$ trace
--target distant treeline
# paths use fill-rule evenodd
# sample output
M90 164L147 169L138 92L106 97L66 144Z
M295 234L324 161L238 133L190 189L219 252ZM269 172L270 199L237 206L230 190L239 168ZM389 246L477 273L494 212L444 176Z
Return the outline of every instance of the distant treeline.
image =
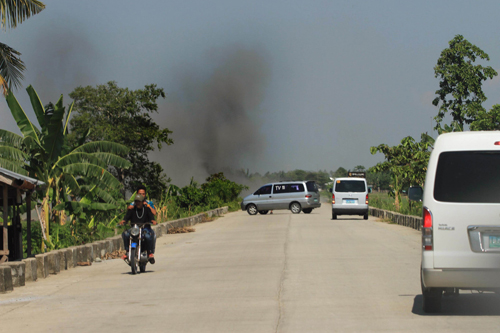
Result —
M347 177L349 171L366 171L368 184L373 185L373 189L389 190L390 180L391 180L389 171L374 173L369 171L363 166L359 165L354 168L347 169L340 167L335 171L320 170L318 171L309 171L298 169L290 171L267 172L263 175L257 172L251 173L247 170L242 169L237 171L233 171L232 173L239 178L243 177L248 180L253 184L263 184L271 182L305 180L311 180L316 182L321 189L326 189L332 181L330 177L334 178L341 177Z

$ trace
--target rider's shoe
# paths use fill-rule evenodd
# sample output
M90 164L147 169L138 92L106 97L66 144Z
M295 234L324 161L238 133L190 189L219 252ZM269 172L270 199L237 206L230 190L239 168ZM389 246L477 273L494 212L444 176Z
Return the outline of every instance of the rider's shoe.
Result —
M149 253L148 259L151 264L154 264L155 262L154 254L152 252L150 255Z
M128 255L129 255L127 251L126 253L120 258L124 260L128 259Z

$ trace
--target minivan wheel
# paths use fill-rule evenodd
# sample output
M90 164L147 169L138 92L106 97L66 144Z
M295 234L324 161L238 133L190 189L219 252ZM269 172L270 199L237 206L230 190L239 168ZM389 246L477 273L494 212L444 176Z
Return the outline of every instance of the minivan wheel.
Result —
M268 213L270 211L268 210L262 210L258 212L263 215L264 215Z
M311 213L313 209L311 208L307 208L309 209L305 209L301 210L303 211L303 213L307 214Z
M332 210L332 219L335 220L337 219L337 215L335 213L334 214Z
M299 203L295 202L290 205L290 210L291 210L293 214L299 214L301 211L301 205Z
M258 213L257 208L255 204L249 204L247 207L247 211L249 215L256 215Z
M435 313L441 311L441 306L442 294L443 290L440 288L425 288L421 278L421 285L423 300L423 311L427 313Z
M366 214L363 216L364 220L368 220L368 214Z

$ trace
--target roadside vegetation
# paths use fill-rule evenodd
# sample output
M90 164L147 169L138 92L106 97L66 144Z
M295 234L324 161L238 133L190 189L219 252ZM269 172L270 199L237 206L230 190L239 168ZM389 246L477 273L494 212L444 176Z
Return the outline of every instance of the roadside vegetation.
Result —
M484 130L500 130L500 104L493 105L489 111L484 108L483 104L487 99L482 87L483 82L493 78L499 74L490 66L484 66L485 62L490 60L488 54L468 41L462 35L456 35L449 43L449 47L442 51L434 69L435 75L440 81L436 96L432 102L438 109L438 113L435 118L435 129L439 134L469 130L473 131ZM425 186L425 176L429 159L434 143L434 139L426 133L422 133L420 143L410 136L403 138L400 144L392 147L386 144L381 144L370 148L372 154L383 153L385 160L368 170L372 172L389 172L391 178L389 196L384 198L376 194L371 194L370 205L372 206L405 214L421 216L421 203L409 202L401 193L411 186Z

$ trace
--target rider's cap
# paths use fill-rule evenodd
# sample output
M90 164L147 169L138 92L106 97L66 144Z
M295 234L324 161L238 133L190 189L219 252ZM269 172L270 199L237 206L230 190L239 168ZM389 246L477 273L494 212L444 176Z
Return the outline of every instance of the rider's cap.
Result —
M144 201L144 197L142 195L138 194L135 196L134 202L135 201L142 201L140 202Z

